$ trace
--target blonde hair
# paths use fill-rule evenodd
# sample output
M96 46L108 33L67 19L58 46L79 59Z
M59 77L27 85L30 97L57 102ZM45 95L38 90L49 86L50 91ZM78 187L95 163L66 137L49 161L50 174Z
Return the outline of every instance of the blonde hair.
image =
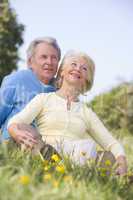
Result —
M62 80L61 73L63 69L64 63L66 60L67 59L73 57L79 57L84 58L87 62L89 71L88 69L88 76L85 86L83 87L81 92L82 94L86 92L91 89L91 88L93 84L94 79L95 65L93 61L87 54L83 52L80 52L72 50L70 51L68 51L63 58L59 67L56 79L56 87L59 89L60 88L62 84Z

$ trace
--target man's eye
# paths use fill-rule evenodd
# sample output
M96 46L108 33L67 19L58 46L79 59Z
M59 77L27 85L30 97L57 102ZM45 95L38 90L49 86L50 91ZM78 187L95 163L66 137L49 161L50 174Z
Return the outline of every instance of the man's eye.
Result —
M52 58L52 59L57 60L57 57L53 55Z
M47 59L47 56L46 55L42 55L43 60L44 59Z

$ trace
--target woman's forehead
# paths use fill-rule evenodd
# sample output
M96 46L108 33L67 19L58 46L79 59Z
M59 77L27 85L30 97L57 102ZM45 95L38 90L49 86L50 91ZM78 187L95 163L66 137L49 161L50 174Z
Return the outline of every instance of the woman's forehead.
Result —
M73 61L78 62L87 63L87 59L85 57L77 55L78 56L75 55L73 56L67 57L65 60L65 62L69 62Z

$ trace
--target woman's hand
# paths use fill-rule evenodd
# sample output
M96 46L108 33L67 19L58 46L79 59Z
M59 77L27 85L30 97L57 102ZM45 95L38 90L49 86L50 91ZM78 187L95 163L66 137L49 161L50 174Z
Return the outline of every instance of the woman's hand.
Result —
M30 130L26 130L26 128L24 129L25 128L20 128L18 124L13 124L9 126L8 130L10 134L17 143L21 145L22 144L24 144L25 147L28 148L32 149L37 143L37 138L38 140L37 136L36 136L33 134L32 133Z
M116 170L116 174L119 175L126 175L127 171L127 164L126 157L122 155L120 156L118 156L117 160L116 158L116 162L118 166Z

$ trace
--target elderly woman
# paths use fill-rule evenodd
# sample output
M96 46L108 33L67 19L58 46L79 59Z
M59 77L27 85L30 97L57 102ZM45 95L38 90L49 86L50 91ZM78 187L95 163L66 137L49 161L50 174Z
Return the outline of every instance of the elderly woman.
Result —
M9 122L8 127L8 131L15 140L15 136L20 132L19 126L21 123L30 124L35 120L38 131L41 136L43 141L53 146L59 153L64 152L70 155L71 159L77 162L78 160L82 163L87 160L80 160L83 155L80 155L83 153L87 159L91 157L95 156L94 143L90 141L90 146L85 144L86 139L90 136L104 149L112 152L115 157L118 164L117 173L120 174L125 174L127 169L126 160L125 154L123 148L119 143L109 132L104 126L95 113L83 103L79 101L79 95L84 93L92 87L94 75L95 66L93 61L86 53L72 51L67 53L63 59L59 69L57 77L57 81L59 89L55 92L47 94L42 93L38 95L19 113L12 118ZM28 141L29 146L32 145L32 141Z

